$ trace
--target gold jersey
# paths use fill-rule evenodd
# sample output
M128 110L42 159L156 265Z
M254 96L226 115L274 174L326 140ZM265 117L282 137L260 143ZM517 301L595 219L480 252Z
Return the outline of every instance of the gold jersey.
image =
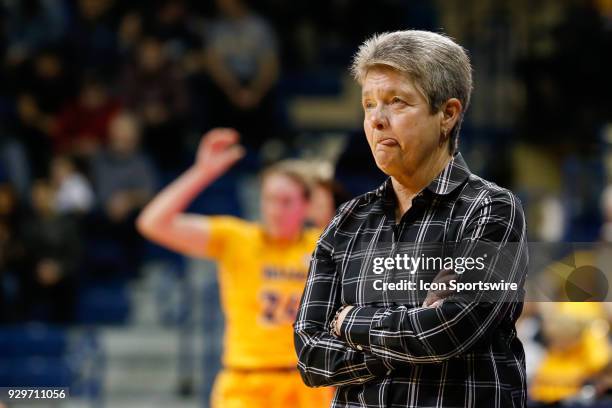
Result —
M205 254L218 262L220 294L226 325L225 330L223 363L226 367L253 368L296 367L297 361L293 341L293 325L306 280L311 255L315 247L320 231L311 229L305 230L297 241L290 243L282 243L270 240L266 235L261 225L230 216L209 216L211 231Z

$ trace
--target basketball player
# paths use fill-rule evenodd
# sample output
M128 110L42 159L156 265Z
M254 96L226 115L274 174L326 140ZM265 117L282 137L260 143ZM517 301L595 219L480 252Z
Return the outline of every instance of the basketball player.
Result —
M332 392L329 388L309 389L304 385L296 368L297 360L293 347L292 326L306 279L310 257L319 234L319 230L307 230L303 228L309 205L309 186L301 174L290 167L277 165L264 171L261 189L262 223L254 223L230 216L208 216L185 213L185 209L200 192L226 172L244 153L244 149L238 144L239 136L235 130L218 128L210 131L203 137L198 150L195 164L156 196L143 210L137 221L138 230L150 240L187 256L211 258L218 262L222 308L226 319L226 328L224 341L223 368L215 382L211 399L212 408L329 407Z

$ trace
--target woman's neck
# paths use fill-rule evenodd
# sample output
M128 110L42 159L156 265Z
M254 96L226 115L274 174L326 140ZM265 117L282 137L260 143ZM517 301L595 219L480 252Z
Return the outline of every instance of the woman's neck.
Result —
M434 160L428 162L416 173L408 177L391 177L392 185L397 199L396 216L396 222L399 222L403 214L411 208L413 198L417 195L433 181L444 169L452 159L451 154L441 154Z

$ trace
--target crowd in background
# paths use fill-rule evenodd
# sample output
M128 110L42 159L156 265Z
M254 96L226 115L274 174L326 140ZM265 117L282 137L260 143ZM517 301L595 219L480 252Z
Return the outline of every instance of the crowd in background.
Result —
M137 213L158 189L191 163L200 134L212 127L223 126L237 128L249 153L230 182L257 171L271 159L263 153L271 142L281 145L280 156L301 156L297 142L304 133L288 116L288 105L299 95L334 94L358 44L373 32L410 28L437 30L442 28L468 49L475 69L475 93L459 145L474 172L516 191L525 202L532 240L561 241L611 241L612 194L603 195L609 176L611 134L605 125L612 123L612 104L608 94L612 86L612 4L608 1L492 1L338 1L220 0L207 2L182 0L131 1L101 0L3 0L0 9L0 321L7 323L35 320L59 323L78 323L77 307L80 288L107 279L137 279L146 251L133 225ZM348 141L336 164L336 175L354 195L372 188L381 175L373 166L359 123L353 128L341 129ZM568 311L575 337L598 337L581 316L593 315L607 322L608 311ZM593 358L592 371L605 370L611 358L603 351ZM529 310L539 320L547 313ZM557 322L541 329L552 333Z

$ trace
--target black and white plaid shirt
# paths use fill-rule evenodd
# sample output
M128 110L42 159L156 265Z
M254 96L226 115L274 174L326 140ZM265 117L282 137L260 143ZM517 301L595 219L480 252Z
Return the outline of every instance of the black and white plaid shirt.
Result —
M390 178L377 189L344 203L320 238L315 251L295 324L295 344L299 359L298 367L305 383L310 386L338 386L332 408L457 407L524 407L526 402L525 360L522 344L517 337L514 324L521 312L528 258L524 216L521 204L514 194L471 173L458 152L436 179L413 199L412 205L397 224L395 220L396 201ZM399 282L401 277L407 280L432 282L438 271L420 270L402 274L396 267L373 273L373 259L379 256L393 257L402 252L424 256L445 255L452 257L481 255L485 252L475 243L484 243L490 254L482 271L469 270L457 276L457 282L496 281L516 282L519 290L498 292L493 300L481 297L483 291L476 290L450 294L439 307L422 308L424 291L394 291L374 290L384 282ZM329 323L342 305L354 305L343 322L339 339L330 333Z

